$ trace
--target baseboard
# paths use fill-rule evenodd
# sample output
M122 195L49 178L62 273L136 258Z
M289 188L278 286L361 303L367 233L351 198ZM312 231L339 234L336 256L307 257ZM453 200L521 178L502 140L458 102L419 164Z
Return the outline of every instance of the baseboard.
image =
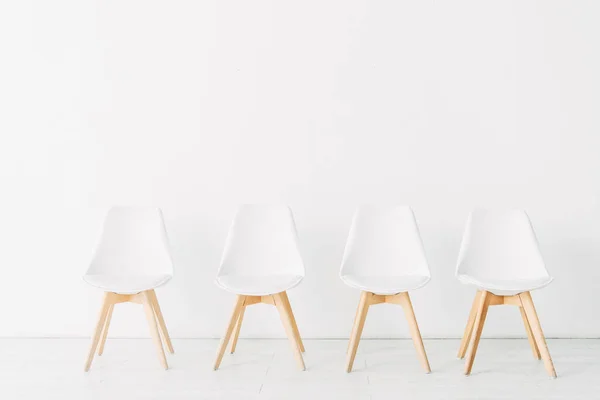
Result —
M37 336L30 336L26 335L20 336L0 336L0 340L17 339L48 339L65 340L74 339L89 340L91 336L71 335L65 335L57 336L53 335ZM308 341L346 341L350 338L344 337L308 337L302 339ZM255 336L240 336L239 340L287 340L287 338L279 336L275 337ZM526 336L482 336L482 339L499 340L527 340ZM172 340L221 340L218 337L176 336L172 336ZM549 336L545 339L556 340L600 340L600 337L557 337ZM405 340L409 341L413 339L407 337L364 337L360 340ZM424 336L422 340L461 340L461 337L446 337ZM128 336L109 336L108 339L121 339L125 340L138 339L150 339L150 337Z

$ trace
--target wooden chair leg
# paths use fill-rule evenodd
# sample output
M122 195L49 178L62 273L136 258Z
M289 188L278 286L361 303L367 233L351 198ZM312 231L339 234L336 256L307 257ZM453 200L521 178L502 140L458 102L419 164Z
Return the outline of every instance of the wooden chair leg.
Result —
M164 319L156 294L154 290L149 290L148 295L151 301L152 307L156 317L162 338L163 338L167 348L170 353L174 355L174 350Z
M458 355L458 359L464 359L468 346L470 342L477 313L481 291L477 291L469 315L467 323L461 343L459 348Z
M244 305L245 300L246 296L241 295L237 295L236 302L232 313L225 333L223 338L222 338L217 352L217 356L214 365L214 370L218 369L222 360L226 348L234 329L240 313Z
M107 317L110 308L112 304L112 293L108 292L105 292L103 303L99 315L97 323L95 329L87 359L84 367L84 371L89 371L91 365L99 342L101 337L102 333Z
M275 304L280 316L280 318L285 329L288 337L292 346L292 350L299 366L301 370L305 370L305 366L301 351L299 342L297 341L292 321L293 317L290 309L286 305L286 303L281 293L276 293L273 297Z
M522 318L526 330L529 343L532 350L533 355L535 359L540 360L541 358L539 350L532 332L531 327L524 309L521 305L519 308Z
M465 375L470 375L471 371L477 350L483 328L489 305L489 292L483 290L480 295L478 309L474 325L474 335L471 346L468 353L464 371Z
M400 303L403 309L408 323L412 338L420 360L423 367L427 374L431 372L431 371L427 356L417 322L416 318L408 292L403 293L399 294Z
M352 327L347 347L347 349L346 353L348 353L351 347L352 340L351 340L353 336L354 338L355 332L355 330L357 326L357 322L360 314L361 304L360 300L359 302L355 314L355 318L354 318Z
M547 345L536 310L535 309L533 301L529 292L518 294L522 304L528 320L531 326L532 331L546 369L548 373L551 377L556 378L557 376Z
M353 330L353 333L350 339L350 345L347 357L346 370L348 373L351 372L362 333L364 325L368 311L369 305L369 297L372 295L368 292L361 292L361 296Z
M142 302L148 324L150 329L150 333L153 341L155 345L160 362L164 369L168 369L168 366L161 339L153 306L152 297L149 291L141 292L142 296Z
M111 320L114 307L114 304L111 304L108 311L104 325L101 338L99 344L97 353L99 357L103 354L105 344L110 325Z
M243 306L240 312L238 317L233 335L233 336L231 343L230 352L232 355L235 351L238 339L241 328L246 307L244 306Z
M301 351L301 352L305 352L305 350L297 324L294 314L291 307L291 302L290 304L289 299L286 292L281 292L282 299L284 300L286 308L287 308L290 316L291 316L292 328L293 328L295 337Z

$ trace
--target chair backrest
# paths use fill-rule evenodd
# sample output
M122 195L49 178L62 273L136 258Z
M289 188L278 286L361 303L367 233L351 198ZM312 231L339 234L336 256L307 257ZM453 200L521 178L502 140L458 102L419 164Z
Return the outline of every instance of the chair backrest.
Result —
M106 217L102 235L87 274L132 275L141 275L158 274L173 275L173 266L170 254L166 231L161 210L157 208L133 207L112 207Z
M468 275L488 279L510 280L549 277L538 244L530 219L524 210L493 210L477 209L471 212L467 222L459 255L456 272L457 275Z
M298 248L296 227L291 209L284 205L243 205L238 210L230 229L219 270L218 276L230 275L251 276L265 276L273 274L289 274L301 276L305 274L304 265Z
M390 276L415 275L430 276L429 270L421 238L414 214L411 208L407 206L386 206L362 205L356 210L347 242L341 268L340 275L353 274L369 276Z

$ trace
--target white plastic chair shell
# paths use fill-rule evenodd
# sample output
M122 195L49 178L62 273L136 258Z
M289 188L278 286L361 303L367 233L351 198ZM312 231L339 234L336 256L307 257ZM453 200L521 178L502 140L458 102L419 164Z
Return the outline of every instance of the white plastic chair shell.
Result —
M457 278L463 283L472 285L497 295L509 296L545 287L553 280L546 269L532 225L526 212L522 210L493 210L476 209L470 215L467 222L459 255L456 271Z
M348 285L369 292L385 295L395 294L412 290L422 287L430 280L430 273L418 227L412 209L407 206L387 206L361 205L355 213L347 242L340 272L340 278Z
M215 283L223 289L239 295L258 296L270 295L288 290L299 284L305 275L304 265L298 248L296 227L291 209L284 205L244 205L239 208L231 226Z
M173 266L170 254L166 231L161 210L157 208L131 207L114 207L109 210L105 220L102 236L91 263L83 279L89 284L107 291L122 294L132 294L156 288L164 284L173 277Z

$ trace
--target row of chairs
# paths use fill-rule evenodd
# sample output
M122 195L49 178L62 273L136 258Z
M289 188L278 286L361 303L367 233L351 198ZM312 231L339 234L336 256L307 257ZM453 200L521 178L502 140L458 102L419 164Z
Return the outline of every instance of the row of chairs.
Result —
M526 213L521 210L494 211L477 209L469 216L460 251L456 273L458 281L478 288L457 356L462 359L466 354L465 374L470 375L489 305L514 305L519 307L534 357L543 359L548 375L557 377L530 293L549 284L552 280L545 267L531 223ZM306 272L298 246L296 227L291 209L287 206L245 205L240 207L231 226L215 282L221 288L236 295L235 306L217 352L214 369L218 370L229 341L232 354L235 350L246 307L260 303L272 304L278 311L299 367L305 369L302 353L306 351L286 292L301 283ZM402 306L423 369L429 374L430 366L408 292L422 287L430 281L430 273L418 227L412 209L406 206L380 207L382 206L359 206L354 216L341 266L340 278L349 286L362 291L348 346L346 370L351 372L369 307L381 303L390 303ZM84 370L89 370L95 354L102 355L115 303L129 302L142 303L162 367L168 368L162 341L170 352L174 351L154 289L168 282L174 273L162 214L159 209L116 207L109 210L100 243L84 279L88 283L105 291L105 296Z

